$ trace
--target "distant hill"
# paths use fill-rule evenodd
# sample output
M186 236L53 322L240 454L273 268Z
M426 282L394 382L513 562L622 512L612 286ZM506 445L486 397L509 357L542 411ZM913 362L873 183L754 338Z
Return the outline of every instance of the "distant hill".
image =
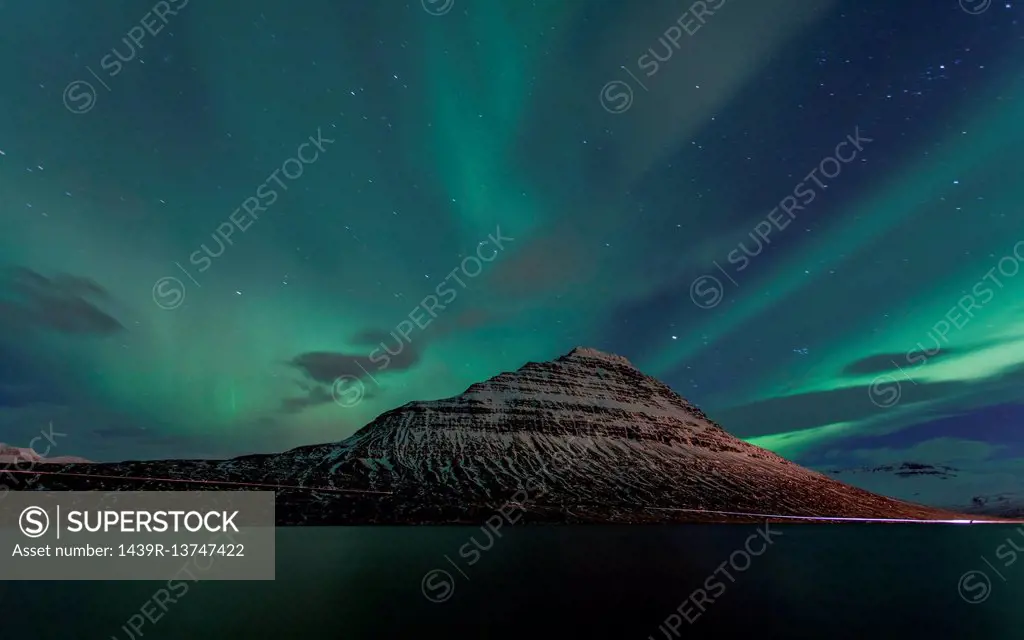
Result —
M0 442L0 464L9 465L19 465L24 468L25 463L46 464L91 464L87 459L70 456L64 456L49 458L45 458L36 452L31 448L21 448L5 444Z

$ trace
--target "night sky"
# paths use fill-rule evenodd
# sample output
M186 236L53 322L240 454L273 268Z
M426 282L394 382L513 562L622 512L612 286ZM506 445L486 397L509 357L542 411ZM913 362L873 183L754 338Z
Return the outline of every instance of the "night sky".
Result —
M401 2L157 2L0 2L0 441L23 446L51 423L60 436L50 453L98 460L233 455L343 439L380 413L408 402L453 396L476 381L586 345L621 354L695 403L730 432L813 468L870 466L906 461L955 466L964 492L1015 490L1024 474L1024 273L1024 164L1024 5L986 0L710 0L699 2L432 0Z

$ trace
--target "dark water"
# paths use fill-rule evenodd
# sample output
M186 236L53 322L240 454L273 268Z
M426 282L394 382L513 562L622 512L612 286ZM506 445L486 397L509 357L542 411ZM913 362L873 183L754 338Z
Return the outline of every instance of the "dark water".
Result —
M487 536L475 527L383 528L295 528L278 530L276 581L239 583L199 582L165 611L147 606L156 623L146 621L136 636L147 639L305 637L374 638L462 637L471 638L625 638L720 637L724 633L748 633L771 638L1021 638L1024 620L1024 550L1017 559L1009 540L1024 549L1024 528L935 526L772 526L774 540L767 548L753 525L660 527L524 527L505 531L489 550L475 553L470 538L487 548ZM164 584L136 582L84 583L0 582L4 614L2 637L53 639L131 639L121 626ZM960 577L972 569L986 572L992 586L983 602L968 604L958 591ZM716 600L683 608L692 623L676 617L677 635L658 627L702 584ZM722 587L704 583L754 534L750 549L760 556L733 555L738 570L728 565L716 575ZM966 596L978 599L985 595L984 577L976 573L964 586ZM446 587L443 573L427 579L427 593L446 602L431 603L422 592L424 575L435 569L447 571L454 581Z

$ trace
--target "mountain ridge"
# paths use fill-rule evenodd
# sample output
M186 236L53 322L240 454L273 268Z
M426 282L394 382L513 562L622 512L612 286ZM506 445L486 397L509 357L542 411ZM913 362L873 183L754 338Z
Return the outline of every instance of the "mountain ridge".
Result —
M523 509L523 521L541 523L631 523L821 517L932 520L949 519L957 514L883 497L839 482L734 437L666 384L641 372L624 357L580 346L552 361L532 362L469 386L462 394L439 400L415 401L385 412L343 441L298 447L278 454L257 454L220 461L159 461L88 465L90 479L71 482L53 475L39 481L48 488L82 485L107 490L144 485L161 490L187 488L189 483L233 483L276 487L281 524L429 524L481 522L511 501ZM165 481L128 482L125 477L173 478L186 486Z

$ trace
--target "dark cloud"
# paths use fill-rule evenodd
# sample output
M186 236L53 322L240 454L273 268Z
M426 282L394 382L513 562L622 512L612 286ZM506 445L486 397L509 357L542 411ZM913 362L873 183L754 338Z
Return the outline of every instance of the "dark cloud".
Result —
M291 365L301 371L312 380L324 384L333 384L334 380L342 376L361 378L366 376L366 372L376 365L371 364L366 355L357 355L338 352L306 352L295 357L290 361Z
M870 356L857 360L849 364L843 369L842 374L851 376L883 373L895 370L899 361L906 359L906 353L884 353ZM935 358L948 354L944 352L940 352L930 358Z
M933 339L926 344L919 343L908 353L885 353L869 356L855 361L849 364L843 369L842 374L851 376L893 372L909 365L917 366L921 364L920 358L925 358L925 363L955 355L963 355L968 353L985 349L1000 344L996 341L981 342L958 348L944 347L929 355L933 351L942 346ZM907 357L911 354L915 354L915 361L911 362Z
M60 273L51 279L25 267L14 267L0 274L0 319L19 328L31 328L46 329L72 335L107 335L125 330L124 326L114 317L99 307L96 301L110 301L110 295L103 287L91 279Z
M365 381L374 381L377 375L389 372L398 372L410 370L420 362L424 340L413 337L411 342L404 340L396 329L391 332L369 329L360 332L351 338L353 343L367 346L365 350L353 353L335 352L308 352L297 355L287 364L301 372L308 379L295 382L304 395L282 399L281 410L285 413L297 413L309 408L333 402L332 386L338 378L353 378ZM365 393L364 400L373 396Z
M325 404L332 402L332 395L330 389L320 386L309 388L306 396L286 398L282 401L282 411L285 413L298 413L308 408Z
M412 342L405 341L398 330L387 332L376 330L364 330L352 338L355 343L368 346L366 350L354 353L332 352L307 352L294 357L289 364L298 369L311 379L320 383L330 385L339 377L347 376L363 379L379 373L411 370L421 359L421 341L417 341L414 336Z

